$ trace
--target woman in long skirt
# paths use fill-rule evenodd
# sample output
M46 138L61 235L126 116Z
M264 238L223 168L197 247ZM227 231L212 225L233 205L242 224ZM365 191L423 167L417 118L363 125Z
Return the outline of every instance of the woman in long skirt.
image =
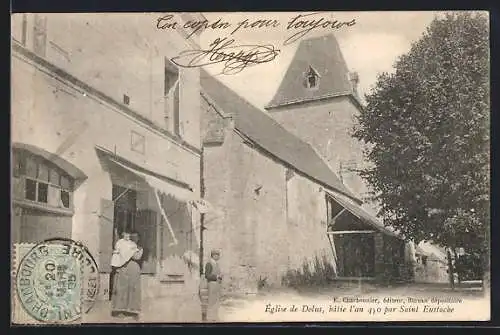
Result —
M142 258L143 249L139 248L130 233L125 232L122 239L117 242L113 255L112 264L115 269L114 281L112 299L112 315L117 316L131 316L138 320L141 308L141 285L140 278L141 270L138 261Z
M205 269L205 278L207 282L206 299L202 299L202 315L206 313L206 321L217 322L218 320L218 314L220 303L221 286L222 276L218 262L220 258L220 251L214 249L211 253L211 258L207 263ZM206 307L203 306L204 302Z

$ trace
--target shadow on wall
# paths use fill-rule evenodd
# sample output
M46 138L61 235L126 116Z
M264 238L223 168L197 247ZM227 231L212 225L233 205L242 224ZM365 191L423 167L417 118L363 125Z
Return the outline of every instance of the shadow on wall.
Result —
M282 285L287 287L296 288L327 285L337 278L335 268L326 255L321 257L315 256L311 265L310 261L304 260L302 268L292 270L288 270L282 278Z

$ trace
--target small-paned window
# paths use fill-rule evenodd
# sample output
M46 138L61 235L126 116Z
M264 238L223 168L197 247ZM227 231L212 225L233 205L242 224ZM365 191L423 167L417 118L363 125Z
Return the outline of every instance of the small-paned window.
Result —
M58 166L44 158L33 154L27 151L16 149L12 154L13 177L17 179L23 180L23 184L24 191L17 196L23 198L17 200L25 200L49 207L54 207L68 209L72 207L73 178Z
M40 182L38 182L38 190L37 201L43 203L47 203L48 199L48 184Z
M30 179L26 179L25 194L26 199L33 201L36 201L37 184L36 181Z

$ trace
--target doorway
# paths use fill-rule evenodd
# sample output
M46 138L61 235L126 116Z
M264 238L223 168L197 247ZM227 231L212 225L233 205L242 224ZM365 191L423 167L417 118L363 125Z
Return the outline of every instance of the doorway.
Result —
M338 249L337 253L339 266L339 277L366 278L374 277L375 273L374 269L375 257L375 249L374 238L372 234L362 234L351 233L349 234L344 234L334 235L335 244Z
M158 215L156 211L146 208L138 208L138 197L144 196L147 191L139 191L114 184L112 185L112 195L114 202L113 237L113 247L120 238L124 230L134 231L138 233L139 237L138 245L143 248L143 254L142 258L139 262L141 269L141 274L152 274L156 273L157 254L157 219ZM110 300L113 291L114 275L113 269L110 275Z
M128 230L133 230L135 227L135 222L137 207L137 191L114 184L112 186L112 198L114 202L113 232L113 238L112 242L113 248L118 240L121 238L123 231ZM111 300L114 289L115 270L113 268L110 274L109 293L109 299Z
M120 239L124 230L135 230L135 221L137 210L137 191L113 184L112 189L112 199L114 200L113 245Z

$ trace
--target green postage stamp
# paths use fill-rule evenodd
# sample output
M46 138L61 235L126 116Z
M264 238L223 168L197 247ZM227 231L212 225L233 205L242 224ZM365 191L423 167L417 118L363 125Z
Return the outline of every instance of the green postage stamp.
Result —
M25 315L37 321L45 323L69 323L78 322L82 315L90 310L97 296L99 288L99 274L96 262L86 247L72 240L57 238L41 242L32 247L22 258L18 265L15 280L15 289L18 305L14 310L19 313L21 307Z

